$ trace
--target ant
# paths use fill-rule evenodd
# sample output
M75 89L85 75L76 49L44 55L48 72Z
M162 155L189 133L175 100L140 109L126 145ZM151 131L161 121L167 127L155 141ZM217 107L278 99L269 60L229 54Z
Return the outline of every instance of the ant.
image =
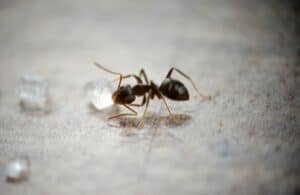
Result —
M180 81L171 77L174 70L190 81L192 85L195 90L203 100L211 100L211 96L207 96L202 94L198 89L191 78L180 70L174 67L171 68L168 72L165 79L162 82L160 86L158 86L151 80L149 81L144 69L141 69L138 75L133 74L123 75L120 73L114 72L95 62L94 64L99 68L111 74L117 75L119 76L118 80L119 80L118 84L117 89L113 92L112 97L114 103L121 105L127 108L132 113L123 113L112 116L108 118L109 120L115 118L126 116L137 116L137 112L131 107L141 107L145 105L144 113L140 121L138 122L137 127L138 128L143 124L144 118L148 108L150 99L154 99L156 96L158 99L162 99L170 115L172 118L172 114L166 101L165 98L166 97L171 100L178 101L185 101L189 100L189 93L187 89L184 84ZM132 77L136 80L137 84L133 86L128 85L121 85L121 80ZM133 103L138 95L138 97L144 96L143 97L142 101L138 104ZM143 76L144 82L142 79Z

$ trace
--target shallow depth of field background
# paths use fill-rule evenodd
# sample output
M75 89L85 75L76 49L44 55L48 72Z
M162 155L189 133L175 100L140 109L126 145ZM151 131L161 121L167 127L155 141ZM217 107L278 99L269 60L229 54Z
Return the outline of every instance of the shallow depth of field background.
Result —
M299 90L300 78L299 55L299 4L293 1L249 1L243 0L211 1L207 0L125 1L108 1L94 0L80 1L62 0L42 1L0 0L0 7L0 180L0 194L159 194L296 194L300 192L300 124L300 101ZM157 100L150 102L149 115L142 129L127 127L113 127L105 120L109 114L90 111L83 102L83 93L85 84L98 78L113 79L110 75L92 66L96 60L113 70L124 73L136 73L143 67L150 78L159 85L171 66L175 66L191 76L203 92L216 95L212 102L200 101L191 85L178 74L173 75L185 83L191 93L191 100L186 102L167 101L173 112L187 119L177 125L161 122L168 114L163 104ZM34 115L21 111L16 90L23 74L43 75L51 82L49 92L53 102L51 112L44 115ZM6 183L2 173L7 160L26 154L31 160L31 172L28 180L17 184ZM137 109L141 115L143 109Z

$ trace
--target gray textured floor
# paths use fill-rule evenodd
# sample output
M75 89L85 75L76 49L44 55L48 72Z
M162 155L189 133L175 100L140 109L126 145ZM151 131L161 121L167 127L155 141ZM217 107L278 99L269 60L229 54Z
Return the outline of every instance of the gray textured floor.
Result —
M1 194L180 194L297 194L300 190L300 145L299 110L300 106L299 87L300 82L299 53L299 8L290 3L281 4L276 1L170 1L72 1L0 1L0 8L0 169L3 173L4 164L11 158L22 155L29 155L32 165L29 181L17 184L6 183L2 173L0 183ZM136 72L143 66L151 78L159 83L173 64L191 76L202 90L211 94L220 93L213 102L202 102L197 99L190 85L186 82L192 95L191 101L183 103L169 102L172 111L187 119L178 125L164 124L166 111L160 102L154 100L150 105L150 113L142 129L110 127L105 119L107 114L89 113L82 100L83 85L87 82L102 77L111 79L110 75L95 68L91 63L96 60L115 70L127 73ZM44 116L37 116L19 111L16 90L19 78L26 73L43 75L50 80L52 98L54 103L52 112Z

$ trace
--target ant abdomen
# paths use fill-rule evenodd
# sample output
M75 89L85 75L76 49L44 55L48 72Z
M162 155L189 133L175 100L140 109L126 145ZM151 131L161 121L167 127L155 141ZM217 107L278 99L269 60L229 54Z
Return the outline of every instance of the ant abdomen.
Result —
M170 99L174 100L181 101L189 100L189 93L187 89L184 85L183 83L178 80L169 78L166 78L161 84L159 88L160 92L165 96Z

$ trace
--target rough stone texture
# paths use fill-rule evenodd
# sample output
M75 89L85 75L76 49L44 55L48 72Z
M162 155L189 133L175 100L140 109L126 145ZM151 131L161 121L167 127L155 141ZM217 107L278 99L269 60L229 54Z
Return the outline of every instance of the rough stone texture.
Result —
M17 184L6 183L2 174L0 182L0 194L209 194L300 194L300 124L300 102L299 89L300 83L299 52L299 7L295 2L265 1L211 1L207 0L141 1L96 1L91 0L78 2L69 0L37 1L17 1L1 0L0 8L0 172L11 158L26 155L31 159L31 173L28 181ZM170 67L174 65L190 75L204 93L219 94L212 102L200 102L191 86L186 82L192 96L191 101L182 103L168 101L173 112L183 119L177 124L169 123L164 105L158 101L151 102L149 114L142 129L138 130L127 126L137 121L131 119L110 122L126 127L113 127L106 120L108 113L91 113L81 101L84 84L100 77L112 79L111 75L93 67L93 61L97 61L116 71L127 73L138 72L141 67L145 68L149 77L159 84ZM20 111L16 90L19 78L27 73L41 75L49 79L53 106L52 111L46 115L35 115Z

